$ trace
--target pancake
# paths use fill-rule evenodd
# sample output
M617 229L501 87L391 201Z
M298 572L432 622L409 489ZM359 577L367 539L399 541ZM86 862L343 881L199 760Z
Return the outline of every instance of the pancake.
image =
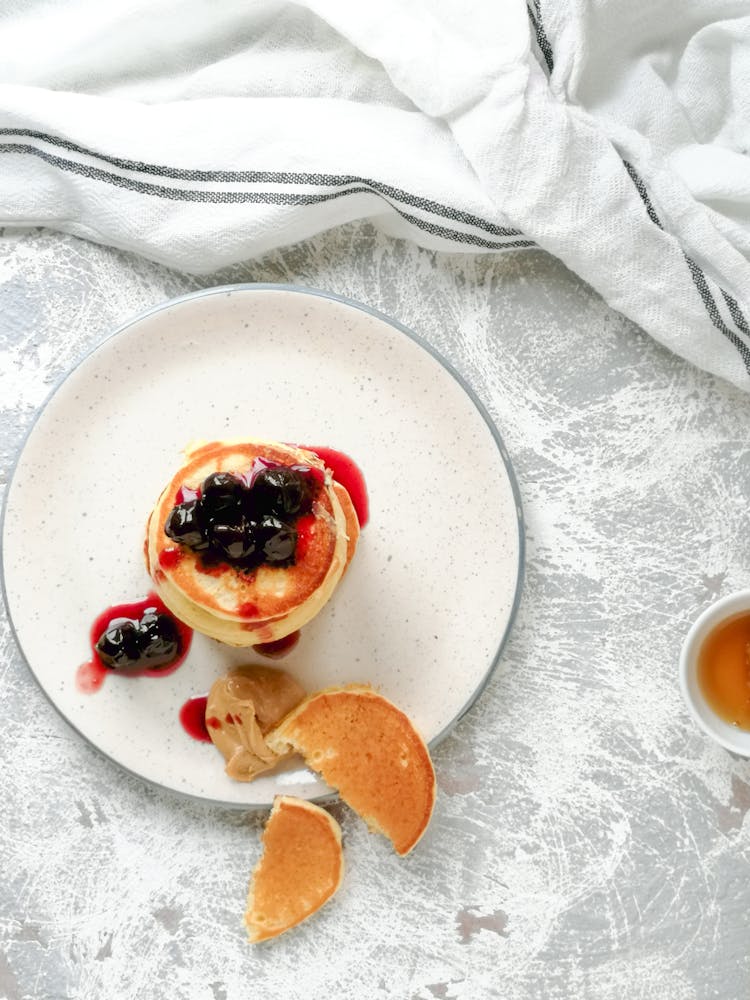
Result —
M244 920L250 941L255 943L275 937L308 918L332 897L341 884L343 873L340 827L333 817L319 806L290 796L281 796L276 798L263 835L263 854L253 873Z
M329 688L311 695L290 712L266 737L267 745L279 755L290 748L299 752L311 768L319 773L365 821L371 830L380 832L390 839L397 853L403 855L412 850L426 829L432 813L436 792L435 775L427 746L407 716L392 703L365 684Z
M243 646L274 641L290 634L311 620L330 598L356 548L360 528L349 496L315 453L291 445L253 440L205 443L186 452L186 460L161 493L150 516L145 547L147 568L163 601L176 616L196 630L230 645ZM168 537L163 529L183 487L194 490L212 473L229 472L241 475L249 471L257 458L283 465L303 465L319 471L322 482L309 512L297 521L298 536L294 563L282 566L262 564L249 571L223 562L207 566L200 554Z

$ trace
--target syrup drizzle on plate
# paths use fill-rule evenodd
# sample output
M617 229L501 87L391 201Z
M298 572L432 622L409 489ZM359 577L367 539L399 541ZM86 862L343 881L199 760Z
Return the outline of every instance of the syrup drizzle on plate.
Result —
M203 742L211 742L205 715L208 696L202 695L189 698L182 706L179 713L179 719L186 733L194 739Z
M299 447L317 454L327 467L331 470L334 480L347 490L355 510L361 529L365 526L369 519L369 501L367 489L363 473L351 457L332 448L304 445L299 445Z
M301 634L299 629L282 638L272 641L253 645L253 650L261 655L275 659L283 657L293 649L299 641Z

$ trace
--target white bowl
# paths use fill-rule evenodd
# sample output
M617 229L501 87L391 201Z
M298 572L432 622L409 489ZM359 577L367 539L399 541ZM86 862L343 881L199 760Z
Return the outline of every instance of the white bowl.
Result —
M684 699L691 714L700 727L717 742L726 749L743 756L750 757L750 731L744 730L726 722L711 708L701 690L698 680L698 658L703 643L712 630L723 621L743 612L750 612L750 590L743 590L723 597L708 607L693 624L686 637L682 647L679 666L680 686Z

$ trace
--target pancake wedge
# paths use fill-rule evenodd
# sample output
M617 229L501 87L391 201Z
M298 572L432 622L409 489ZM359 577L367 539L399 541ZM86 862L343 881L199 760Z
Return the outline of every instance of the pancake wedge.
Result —
M249 940L254 943L276 937L309 917L334 895L341 883L344 871L340 826L330 814L312 803L290 796L279 796L275 800L263 837L263 854L252 876L244 922L248 931Z
M187 451L185 461L160 494L148 520L145 549L146 564L161 599L177 617L198 631L230 645L245 646L276 641L301 628L319 612L332 595L354 553L359 535L359 523L347 491L333 480L331 472L314 452L282 443L247 439L240 441L219 441L202 444ZM243 507L237 507L244 529L277 523L282 541L284 529L292 539L291 556L274 564L264 559L234 563L227 557L211 557L174 537L174 511L205 502L200 490L210 476L239 480L245 505L259 468L265 465L274 469L307 469L308 481L315 483L303 512L286 517L271 510L257 524ZM220 531L232 533L235 524L223 524L215 511L200 529L210 533Z
M403 856L412 850L426 829L434 807L436 788L434 770L427 746L407 716L391 702L365 684L324 689L307 697L265 737L269 747L278 754L290 748L299 752L311 768L318 772L365 821L371 829L382 833L391 840L397 853Z

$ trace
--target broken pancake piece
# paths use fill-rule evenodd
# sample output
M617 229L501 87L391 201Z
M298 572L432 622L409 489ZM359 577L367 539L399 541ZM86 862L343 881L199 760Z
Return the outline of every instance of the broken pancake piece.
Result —
M274 937L295 926L316 912L338 889L343 877L343 857L341 847L341 830L334 818L319 806L291 796L280 796L275 799L263 836L263 854L253 873L244 921L251 942L259 942Z
M434 805L436 789L434 770L427 746L407 716L391 702L365 684L324 689L305 698L266 738L269 748L280 754L292 749L300 753L311 768L320 773L327 783L338 790L343 800L361 816L372 830L379 831L389 838L398 854L405 855L415 846L428 825Z
M273 768L282 757L266 745L265 734L305 697L305 690L285 671L259 665L249 665L235 668L214 682L207 697L206 712L206 727L212 741L224 756L226 762L225 771L230 778L240 781L250 781L259 774Z

